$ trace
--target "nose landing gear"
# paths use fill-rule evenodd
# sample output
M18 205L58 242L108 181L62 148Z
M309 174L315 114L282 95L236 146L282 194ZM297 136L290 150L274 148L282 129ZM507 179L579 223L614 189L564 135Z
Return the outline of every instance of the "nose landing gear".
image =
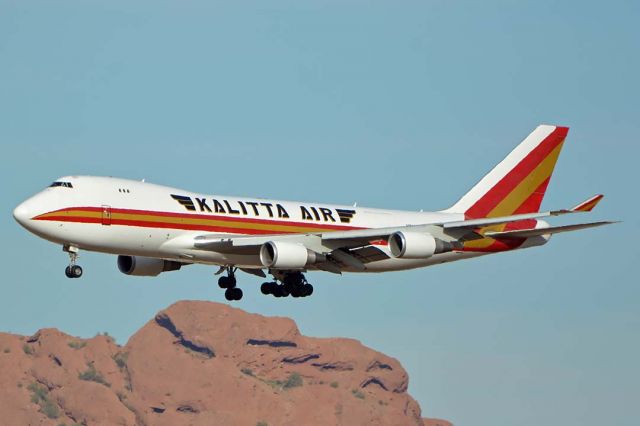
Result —
M82 267L76 264L77 259L79 255L78 254L79 250L77 247L68 245L63 246L63 250L69 254L70 260L70 264L65 269L65 273L66 277L72 279L81 277L83 273Z

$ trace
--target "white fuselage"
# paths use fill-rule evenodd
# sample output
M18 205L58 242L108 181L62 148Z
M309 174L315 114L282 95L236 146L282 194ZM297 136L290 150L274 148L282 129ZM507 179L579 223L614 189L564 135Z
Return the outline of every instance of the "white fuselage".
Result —
M236 266L246 268L265 268L256 254L228 254L194 248L194 238L203 234L224 236L255 235L308 234L330 231L379 228L458 221L464 219L462 214L438 212L410 212L304 202L295 202L215 195L206 195L143 182L114 178L79 176L63 177L56 181L71 184L67 186L49 187L26 201L16 208L13 214L20 224L36 235L58 244L69 245L85 250L122 255L140 256L194 263ZM376 272L414 268L476 256L484 253L457 251L435 255L427 259L399 259L393 258L367 263L366 272ZM378 248L388 253L387 247L382 241Z

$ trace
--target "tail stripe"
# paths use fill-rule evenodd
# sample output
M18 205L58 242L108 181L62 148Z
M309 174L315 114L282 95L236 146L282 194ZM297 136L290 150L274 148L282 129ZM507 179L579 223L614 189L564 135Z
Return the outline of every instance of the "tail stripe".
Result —
M512 214L517 211L525 213L538 211L549 181L568 131L567 127L539 126L506 158L488 174L454 206L449 211L465 213L466 218L473 218L494 217Z
M527 165L521 173L515 168L509 175L514 175L517 180L517 184L508 188L509 192L507 196L501 199L485 217L498 217L513 214L542 184L550 178L561 150L563 138L551 153L543 153L547 156L542 158L540 162L536 163L540 158L540 154L533 157L527 157L524 161L530 161L535 168L529 171ZM494 202L488 202L486 208L482 204L478 207L480 211L484 211ZM540 204L530 207L536 207L528 212L534 212L539 210ZM467 213L473 216L473 210ZM538 198L542 201L541 197Z
M600 194L593 197L578 205L571 209L572 211L589 212L593 210L597 204L601 201L604 196Z
M529 197L525 202L520 205L513 214L522 214L534 212L538 211L539 209L550 181L550 177L548 177Z

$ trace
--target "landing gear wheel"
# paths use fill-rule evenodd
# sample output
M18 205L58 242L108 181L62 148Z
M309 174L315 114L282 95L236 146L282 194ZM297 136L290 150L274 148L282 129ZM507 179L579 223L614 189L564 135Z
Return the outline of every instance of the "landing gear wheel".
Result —
M280 297L288 297L290 294L289 288L288 290L286 287L287 286L282 285L278 287Z
M262 294L267 295L272 293L273 292L272 283L268 282L262 283L260 289Z
M275 297L278 298L285 297L285 296L282 290L284 289L284 287L275 283L274 283L271 294Z
M219 278L218 283L219 287L224 289L228 289L235 288L236 284L236 280L235 276L231 275L232 276L223 276Z
M218 284L220 288L224 289L228 288L228 278L227 276L223 276L218 279Z
M313 293L314 289L312 285L310 284L305 284L302 288L303 290L302 295L303 293L303 297L311 296Z
M239 288L228 288L225 292L225 296L226 300L231 301L236 301L241 300L243 296L243 291Z
M83 269L78 265L74 265L70 267L71 274L72 274L74 278L79 278L81 277L83 273Z
M69 278L79 278L81 277L83 273L83 269L78 265L71 265L66 267L65 271L65 275Z
M297 285L293 287L291 292L291 296L295 298L304 297L305 293L304 292L304 287L300 285Z

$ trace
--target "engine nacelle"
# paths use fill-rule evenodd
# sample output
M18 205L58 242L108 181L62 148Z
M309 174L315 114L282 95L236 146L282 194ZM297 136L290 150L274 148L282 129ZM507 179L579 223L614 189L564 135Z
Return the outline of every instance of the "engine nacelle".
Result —
M264 267L280 269L302 269L306 266L327 260L325 256L308 249L304 245L297 243L277 241L270 241L263 244L260 250L260 259Z
M388 241L389 247L391 254L394 258L413 259L424 259L432 256L436 254L448 252L454 250L454 244L438 239L429 234L399 231L390 235Z
M183 263L161 259L133 256L129 256L119 255L117 261L118 270L127 275L140 276L156 276L163 272L179 270Z

